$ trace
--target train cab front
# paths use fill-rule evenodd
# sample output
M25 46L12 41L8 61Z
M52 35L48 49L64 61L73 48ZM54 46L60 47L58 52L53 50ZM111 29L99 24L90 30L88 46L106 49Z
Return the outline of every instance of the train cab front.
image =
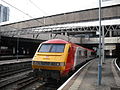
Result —
M63 74L63 73L65 70L67 55L66 50L67 52L67 48L66 46L68 45L61 43L63 44L59 43L60 44L52 43L44 43L40 45L34 57L33 58L32 63L32 67L35 74L39 76L44 78L48 78L59 79Z

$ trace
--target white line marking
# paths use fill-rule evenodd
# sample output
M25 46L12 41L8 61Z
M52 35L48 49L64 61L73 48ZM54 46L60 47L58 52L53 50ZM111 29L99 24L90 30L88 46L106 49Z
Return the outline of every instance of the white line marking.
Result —
M84 65L78 70L77 71L77 72L72 75L64 84L57 89L58 90L62 90L73 77L81 70L93 60L90 61Z
M117 60L116 58L115 61L115 65L120 72L120 69L116 62Z
M113 63L115 59L114 58L111 64L112 68L112 70L116 84L118 86L120 86L120 79L117 73L117 71L116 71L114 66Z

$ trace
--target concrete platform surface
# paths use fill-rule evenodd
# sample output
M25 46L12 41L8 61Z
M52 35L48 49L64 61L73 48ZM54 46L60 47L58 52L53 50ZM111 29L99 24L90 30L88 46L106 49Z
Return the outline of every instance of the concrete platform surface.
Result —
M78 73L77 76L76 76L72 79L71 80L62 90L120 90L120 78L118 74L117 76L113 62L113 58L109 58L105 59L105 64L102 65L102 76L101 85L98 85L98 59L99 58L95 59L88 64L84 69L83 67L83 70Z

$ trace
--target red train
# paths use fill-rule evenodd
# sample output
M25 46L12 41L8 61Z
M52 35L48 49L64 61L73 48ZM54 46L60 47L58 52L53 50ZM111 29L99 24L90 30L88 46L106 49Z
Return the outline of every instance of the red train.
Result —
M51 78L59 80L60 79L63 77L67 76L71 71L75 70L76 66L77 66L82 63L89 59L93 58L95 51L90 49L85 48L81 46L74 44L70 42L65 41L60 39L52 39L54 40L49 40L42 43L41 43L36 52L33 58L32 63L32 67L35 74L44 78Z

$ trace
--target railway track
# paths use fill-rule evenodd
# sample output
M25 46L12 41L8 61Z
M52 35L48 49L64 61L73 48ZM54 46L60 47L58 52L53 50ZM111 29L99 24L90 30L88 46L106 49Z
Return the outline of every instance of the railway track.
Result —
M14 75L10 77L5 78L1 80L0 81L0 90L3 88L8 86L9 85L14 83L27 77L28 77L28 74L32 71L27 71L27 72L16 74L18 75Z
M120 78L120 59L118 58L114 60L114 64L116 71Z
M2 80L0 80L0 90L37 90L41 88L42 88L42 87L44 83L45 82L39 82L39 79L34 77L32 77L31 73L32 71L31 70L14 76L12 77L7 78Z
M70 76L64 79L59 82L53 81L47 82L43 82L37 78L33 77L31 74L32 71L30 71L16 75L13 77L6 79L8 78L1 80L0 81L0 90L57 90ZM82 66L81 64L80 67ZM74 71L73 73L75 73Z
M117 67L120 72L120 59L119 58L115 60L116 67Z
M66 83L66 81L70 76L66 78L66 80L59 82L52 81L50 82L43 82L39 80L39 78L32 77L31 75L30 75L32 71L28 71L26 72L21 74L17 76L16 74L14 77L8 79L0 80L0 90L57 90L65 81ZM80 65L80 67L78 69L82 66L84 65ZM74 71L73 75L75 73Z
M0 78L3 79L1 78L11 77L9 76L13 75L23 72L30 70L32 69L30 68L25 68L27 69L22 69L18 70L10 71L3 73L0 74Z
M59 83L55 81L52 81L48 83L44 82L40 80L38 79L40 78L36 78L29 74L31 74L31 71L28 71L28 72L16 75L14 77L8 78L1 80L0 81L0 90L57 90L57 88L64 82L61 83L60 81ZM67 81L67 78L66 79Z
M3 64L5 63L0 64L0 78L1 78L12 75L19 72L19 71L22 72L20 71L25 71L27 69L31 69L31 61L28 61L24 62L19 62L13 63L9 63L5 64L7 63ZM13 60L13 62L14 62L14 61Z
M17 83L17 88L14 90L20 90L29 85L37 81L39 79L37 78L31 77L27 77Z

